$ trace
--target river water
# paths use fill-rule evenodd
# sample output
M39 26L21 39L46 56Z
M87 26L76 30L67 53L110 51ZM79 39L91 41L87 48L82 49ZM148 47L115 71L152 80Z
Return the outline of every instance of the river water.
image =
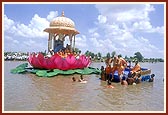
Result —
M99 79L101 75L90 74L92 75L84 75L84 79L88 81L87 83L72 82L72 77L80 78L78 74L70 75L65 76L61 75L50 78L42 77L37 77L36 75L28 73L24 74L11 74L10 70L14 68L20 64L25 63L20 61L4 61L4 70L3 83L2 87L4 92L3 97L4 97L3 102L3 106L4 112L14 112L18 111L23 112L33 112L31 111L38 112L43 111L48 112L46 111L61 112L140 112L138 111L145 112L165 112L166 95L165 94L165 84L164 63L140 63L141 67L150 68L155 75L155 79L154 82L142 82L141 84L125 86L120 85L120 83L111 83L115 87L114 89L110 88L106 88L106 82ZM105 63L92 63L91 66L93 67L100 68Z

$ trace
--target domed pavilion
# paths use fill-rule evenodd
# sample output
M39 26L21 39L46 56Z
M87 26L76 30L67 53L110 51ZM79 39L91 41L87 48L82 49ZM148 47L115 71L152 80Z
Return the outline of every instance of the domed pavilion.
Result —
M58 52L59 50L64 48L64 45L65 37L69 37L69 39L70 43L68 44L67 44L70 50L73 51L71 50L75 49L75 36L80 33L75 29L75 24L71 19L64 16L64 12L62 12L62 15L58 17L57 17L51 21L49 27L44 30L44 31L49 33L48 44L48 51L52 51L51 50L55 52Z
M28 61L33 68L44 69L55 69L64 70L77 69L81 69L85 68L89 66L91 62L90 58L84 55L80 55L73 52L75 48L75 36L80 33L75 29L75 25L73 21L70 19L64 16L64 12L62 12L62 16L56 18L50 22L50 26L44 30L44 31L49 33L48 44L48 51L52 54L50 55L45 56L41 53L35 54L33 53L29 55ZM70 43L67 43L65 48L64 45L65 38L69 38Z
M72 74L76 73L83 74L100 73L101 72L94 68L89 68L91 61L89 57L83 54L79 54L75 52L73 52L75 48L75 36L80 33L75 29L75 23L70 19L64 16L64 12L63 11L61 17L56 17L55 19L51 21L49 27L45 29L44 30L44 31L49 33L48 44L48 51L52 54L50 55L45 55L39 52L40 53L34 53L34 52L29 54L28 60L29 64L33 67L28 67L28 63L23 64L18 66L17 68L12 70L13 73L18 73L29 72L34 73L39 76L50 77L55 76L59 74L66 74L64 75ZM68 37L70 42L66 44L66 49L64 46L64 42Z

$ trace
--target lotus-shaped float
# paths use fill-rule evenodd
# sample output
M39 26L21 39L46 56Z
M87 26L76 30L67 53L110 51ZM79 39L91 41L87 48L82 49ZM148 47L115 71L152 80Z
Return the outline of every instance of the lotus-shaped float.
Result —
M73 54L68 55L66 58L62 58L60 55L56 54L55 54L51 57L44 57L44 55L40 53L36 54L30 54L28 60L29 64L35 68L44 69L56 69L65 70L76 69L80 69L88 67L90 65L91 61L87 56L83 55L79 56L78 60Z

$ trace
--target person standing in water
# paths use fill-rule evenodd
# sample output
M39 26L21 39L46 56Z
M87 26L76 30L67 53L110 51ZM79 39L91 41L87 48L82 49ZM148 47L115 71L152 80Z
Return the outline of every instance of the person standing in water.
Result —
M121 80L121 85L128 85L128 83L127 83L125 74L124 74Z
M75 82L76 81L75 77L72 77L72 81Z
M112 86L110 79L109 81L108 79L106 88L114 88L113 84Z
M81 76L80 74L80 79L78 81L81 83L87 83L86 79L85 81L82 74Z
M125 59L123 59L119 54L118 57L118 61L119 59L118 66L118 75L120 78L120 82L122 78L121 79L121 74L123 74L125 69L127 66L127 61L126 63Z
M113 80L115 71L118 71L119 64L118 66L119 62L117 55L116 57L115 55L112 61L112 65L113 65L111 69L112 76L112 80L111 81Z
M151 76L149 80L149 82L153 82L154 80L154 78L155 74L151 74Z
M137 60L135 63L135 65L132 69L131 67L131 73L134 73L135 71L135 73L141 70L141 67L139 63L138 62Z
M101 66L101 80L106 81L106 78L104 66Z

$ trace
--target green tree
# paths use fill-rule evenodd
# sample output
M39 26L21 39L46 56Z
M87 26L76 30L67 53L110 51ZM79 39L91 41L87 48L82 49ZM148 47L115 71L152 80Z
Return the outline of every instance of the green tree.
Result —
M86 56L90 56L89 53L91 53L87 50L85 53Z
M75 52L79 52L79 49L77 48L74 49Z
M116 52L114 50L111 54L112 59L116 54Z
M121 53L120 55L119 53L118 57L122 57Z
M136 58L140 63L143 59L143 57L141 53L139 52L134 53L135 56L133 57Z
M128 60L130 59L128 58L126 54L125 59Z
M94 56L97 61L98 58L98 54L95 54Z
M102 56L100 52L98 52L98 57L100 60Z
M95 56L95 54L91 52L90 53L91 58L94 58Z
M110 53L108 52L106 56L108 58L110 58Z
M82 51L78 49L80 48L75 48L74 50L75 52L80 54L81 52Z

